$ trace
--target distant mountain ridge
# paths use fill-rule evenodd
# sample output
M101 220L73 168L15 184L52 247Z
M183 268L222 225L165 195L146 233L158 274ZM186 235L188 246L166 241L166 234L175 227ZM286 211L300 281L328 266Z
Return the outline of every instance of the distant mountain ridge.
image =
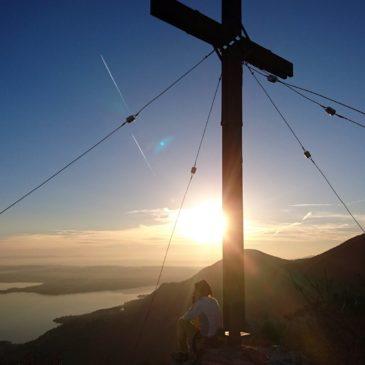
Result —
M36 265L32 266L0 266L0 282L29 282L42 283L32 286L0 290L0 294L16 292L29 292L41 294L52 295L81 293L110 290L119 290L154 285L160 268L156 266L138 267L108 266L88 266L84 267L76 266L59 266L51 265L45 266ZM163 278L166 281L178 281L196 273L200 269L195 267L166 267Z
M359 235L322 254L310 258L291 261L282 259L254 250L245 250L246 307L247 329L253 334L250 342L268 345L279 344L301 352L314 364L327 365L347 364L358 365L365 363L364 349L365 310L364 305L365 283L365 235ZM222 263L218 262L205 268L187 280L162 284L156 292L152 311L139 345L137 351L133 351L136 337L152 296L126 303L123 308L117 307L79 316L57 319L61 326L49 331L34 341L21 345L13 345L6 343L0 344L0 364L48 364L60 361L64 364L130 364L134 355L140 364L160 365L169 363L169 353L174 347L175 321L189 305L193 286L197 280L206 279L212 286L214 295L221 301L222 287Z

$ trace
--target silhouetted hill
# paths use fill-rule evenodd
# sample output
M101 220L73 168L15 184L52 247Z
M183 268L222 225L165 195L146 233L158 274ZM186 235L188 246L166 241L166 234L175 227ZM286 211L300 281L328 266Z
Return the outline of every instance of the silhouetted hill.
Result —
M29 282L42 283L32 286L0 290L0 294L16 292L30 292L49 295L69 294L101 291L126 289L154 285L157 276L161 267L150 266L146 267L101 266L86 266L82 267L78 266L54 265L34 265L32 266L0 266L0 282L5 282L9 283L18 282ZM196 273L200 269L196 267L166 267L163 277L163 281L178 281Z
M320 255L306 259L291 261L281 259L253 250L245 250L247 328L253 334L249 340L251 344L269 345L276 344L302 352L314 364L364 364L364 284L365 234L354 238ZM189 305L193 286L196 281L204 278L211 283L216 297L221 301L222 285L221 279L222 269L221 261L200 271L190 279L177 283L162 284L155 294L153 309L140 342L138 349L134 349L135 340L143 318L151 299L151 295L143 299L130 302L121 307L107 309L80 316L57 319L61 326L51 330L36 340L23 345L0 344L0 364L51 364L61 360L63 364L131 364L134 354L139 364L168 364L169 353L175 346L175 321Z
M359 235L348 240L342 244L308 260L303 260L302 265L305 271L313 275L327 275L334 279L341 280L345 280L348 282L349 279L354 278L364 273L364 262L365 252L364 235Z

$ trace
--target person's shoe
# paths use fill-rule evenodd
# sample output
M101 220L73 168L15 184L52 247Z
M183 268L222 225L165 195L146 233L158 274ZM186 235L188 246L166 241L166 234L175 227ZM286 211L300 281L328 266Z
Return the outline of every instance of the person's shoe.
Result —
M172 353L171 356L175 361L180 362L182 363L187 361L188 359L189 361L189 354L184 352L174 352L176 353Z

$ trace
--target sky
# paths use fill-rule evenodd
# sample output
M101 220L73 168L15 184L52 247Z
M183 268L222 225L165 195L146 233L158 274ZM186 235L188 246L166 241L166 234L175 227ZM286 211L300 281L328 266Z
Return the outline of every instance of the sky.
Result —
M0 61L0 208L3 208L97 141L211 50L210 46L149 15L149 1L20 1L1 0L0 35L2 54ZM177 86L144 111L135 123L129 125L46 186L0 217L0 264L35 263L153 265L160 263L187 180L220 71L219 59L214 54ZM244 172L245 246L285 258L297 258L318 254L361 232L354 224L300 149L250 75L244 71L244 143ZM318 91L364 109L363 94L365 77L361 70L365 61L363 15L365 6L361 1L309 1L295 2L291 1L245 0L243 7L243 22L252 39L293 62L295 75L292 82ZM328 116L319 109L280 86L264 84L312 154L361 223L365 225L365 207L364 130ZM216 221L221 197L221 138L219 93L198 165L198 170L187 199L184 212L185 222L180 225L168 258L169 265L206 265L219 259L221 255L220 233L211 230ZM203 0L183 2L220 21L220 1ZM122 101L101 59L101 54L109 66L126 102ZM338 107L339 112L364 122L361 116ZM148 161L144 160L135 141L139 144ZM206 229L199 233L196 222Z

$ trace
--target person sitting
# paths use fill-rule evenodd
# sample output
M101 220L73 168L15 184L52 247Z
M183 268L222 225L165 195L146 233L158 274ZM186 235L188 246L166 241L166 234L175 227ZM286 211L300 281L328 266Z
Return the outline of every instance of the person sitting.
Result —
M194 337L198 334L207 340L212 339L217 335L218 330L222 328L222 315L218 301L213 297L210 285L203 279L195 284L191 308L177 321L177 345L178 351L171 356L178 362L183 362L189 360L189 353L192 354L192 346Z

